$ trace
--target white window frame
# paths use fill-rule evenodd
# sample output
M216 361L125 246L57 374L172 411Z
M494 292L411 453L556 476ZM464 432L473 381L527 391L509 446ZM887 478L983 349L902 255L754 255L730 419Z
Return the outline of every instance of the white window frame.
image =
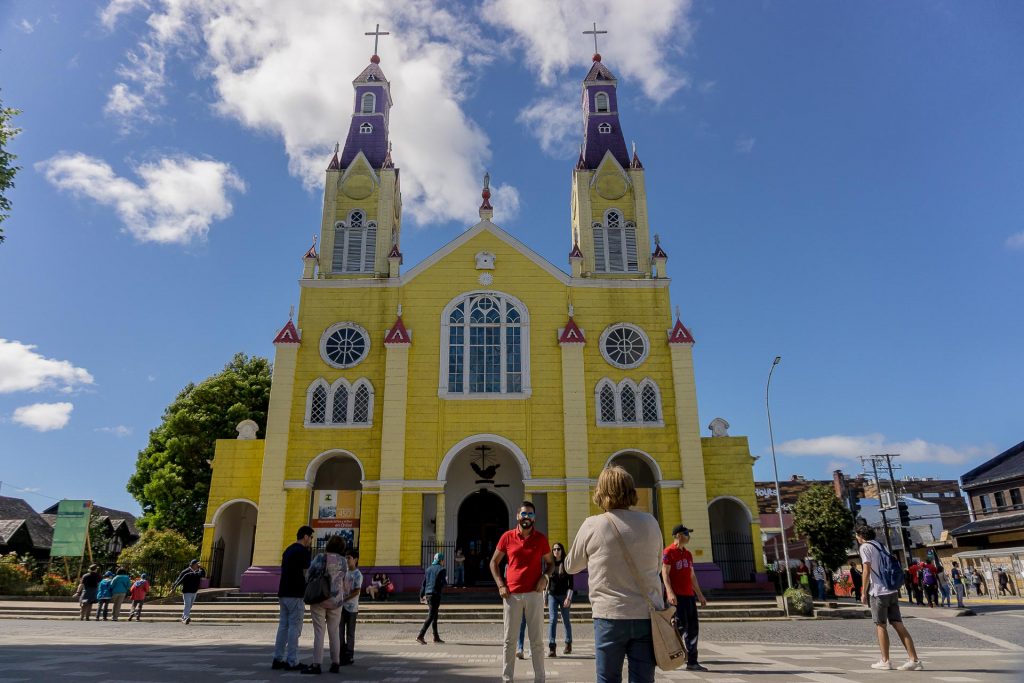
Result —
M325 378L321 377L313 381L307 390L304 426L311 429L365 429L373 426L375 394L372 383L366 378L360 378L351 383L343 378L339 378L329 385ZM327 403L324 423L314 423L310 422L313 392L318 387L324 387L327 392ZM368 422L353 423L354 405L354 397L357 390L364 385L368 391ZM333 423L333 411L335 397L339 388L344 388L347 392L347 400L345 408L346 423Z
M591 227L594 236L595 272L604 273L639 273L639 261L636 222L626 220L624 212L616 207L611 207L605 211L603 222L594 222ZM610 234L613 230L617 232L621 249L619 256L621 260L621 269L612 269L611 264L613 253L611 245ZM617 217L618 227L611 227L611 219L613 212Z
M451 300L442 311L440 322L441 332L440 345L440 369L438 397L450 400L512 400L528 398L532 392L530 380L530 322L529 311L523 302L515 297L503 292L492 290L476 290L463 293ZM449 345L451 324L449 319L453 310L470 299L484 295L504 300L514 305L520 313L520 356L521 392L509 392L505 390L507 377L506 362L506 333L507 325L503 314L500 326L501 352L501 392L485 393L473 393L469 391L470 383L470 361L468 353L464 358L463 373L463 390L459 392L450 391L448 387L449 373ZM469 345L469 319L468 314L463 324L466 330L464 339L468 351Z
M606 328L602 333L599 340L599 348L602 356L606 362L614 367L621 369L634 369L640 366L646 361L650 354L651 348L650 339L643 329L631 323L625 322L616 322ZM609 335L616 329L622 327L628 328L638 333L641 337L644 343L644 352L638 361L632 364L623 364L613 361L607 354L605 348L605 344Z
M656 382L647 376L638 383L629 378L625 378L616 384L610 377L604 377L596 384L594 392L595 410L595 422L597 427L652 428L664 427L664 414L660 390ZM658 420L651 422L643 422L642 392L645 387L650 387L654 390L657 403ZM615 399L615 421L611 422L601 420L601 390L609 386L613 391ZM631 422L623 420L621 396L624 387L629 387L634 393L637 399L634 406L635 414L635 420Z
M351 321L346 321L333 324L326 329L321 337L319 346L320 356L324 363L334 368L343 369L354 367L365 360L369 355L372 345L371 339L365 328ZM335 332L344 328L354 329L361 333L364 338L366 345L363 355L357 360L349 364L339 364L329 358L326 353L326 344L330 336Z
M607 93L603 92L596 92L594 100L594 107L595 113L610 113L610 99ZM604 106L602 107L602 101Z
M612 125L606 122L603 122L598 125L598 134L610 134L612 131Z
M373 130L373 126L370 122L365 122L360 124L359 131L360 134L372 134Z
M375 113L376 95L371 92L365 92L360 98L360 103L359 114L370 114ZM367 109L366 104L368 100L370 105Z
M369 220L366 211L360 208L355 208L349 212L348 220L335 222L335 240L332 255L332 273L341 274L371 274L375 272L377 239L377 221ZM349 233L354 230L360 230L362 234L360 239L359 268L355 270L347 269L349 258ZM359 226L354 226L354 215L358 212L362 217ZM373 237L373 244L369 246L369 238L372 231Z

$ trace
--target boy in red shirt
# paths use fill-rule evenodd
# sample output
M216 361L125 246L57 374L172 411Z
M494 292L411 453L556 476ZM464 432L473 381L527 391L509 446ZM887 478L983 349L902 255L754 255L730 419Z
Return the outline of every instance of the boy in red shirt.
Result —
M516 636L524 615L531 644L535 683L543 683L545 677L542 635L544 617L543 592L554 566L553 556L546 536L534 528L536 512L532 502L524 500L517 516L518 525L501 536L490 562L490 568L503 602L504 643L503 648L504 662L502 681L513 681L515 662ZM500 563L507 557L508 561L504 578L501 574Z
M141 615L142 609L146 596L150 589L150 585L147 573L142 573L140 577L130 586L130 598L133 602L128 620L130 622L133 618L137 621L141 620Z
M692 530L681 524L674 527L672 532L675 541L664 550L662 565L662 577L666 592L668 603L676 607L676 624L681 633L687 652L687 662L686 669L690 671L708 671L698 663L698 646L699 624L696 602L698 598L702 607L706 607L707 602L701 591L693 565L693 555L685 548Z

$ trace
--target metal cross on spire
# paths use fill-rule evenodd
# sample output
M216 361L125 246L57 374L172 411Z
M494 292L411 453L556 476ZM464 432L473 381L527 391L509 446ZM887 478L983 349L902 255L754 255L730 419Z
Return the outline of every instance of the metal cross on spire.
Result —
M364 32L368 36L373 35L375 39L374 50L373 54L377 56L378 50L379 37L382 35L390 35L389 32L379 32L380 24L378 23L376 27L374 32Z
M598 34L606 34L609 32L606 30L598 30L596 26L596 22L593 22L593 30L581 32L586 35L593 35L594 39L595 47L595 54L599 52L598 47Z

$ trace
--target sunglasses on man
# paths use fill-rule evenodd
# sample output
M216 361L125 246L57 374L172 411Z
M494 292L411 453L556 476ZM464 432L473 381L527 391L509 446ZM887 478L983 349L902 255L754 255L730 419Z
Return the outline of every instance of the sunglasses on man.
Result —
M520 518L534 518L535 516L535 512L520 512L519 515Z

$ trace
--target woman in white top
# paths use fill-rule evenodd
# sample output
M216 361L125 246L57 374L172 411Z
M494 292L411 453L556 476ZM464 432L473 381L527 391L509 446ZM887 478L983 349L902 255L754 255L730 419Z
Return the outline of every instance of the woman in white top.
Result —
M346 594L347 560L344 556L347 549L346 541L339 534L329 537L324 553L315 557L310 566L309 575L326 574L330 582L330 595L325 601L310 606L311 618L314 630L313 663L299 672L303 674L322 674L321 668L325 629L328 637L331 662L330 672L338 673L340 669L340 650L341 646L339 629L342 609Z
M652 683L655 678L655 664L648 599L659 609L664 608L660 579L660 569L663 538L657 520L649 513L628 509L638 501L633 477L620 466L612 466L602 470L592 500L607 513L588 517L582 524L565 560L565 569L572 574L589 569L589 593L594 621L596 662L596 680L600 683L621 683L623 661L628 658L629 683ZM639 585L623 555L623 542L640 575Z

